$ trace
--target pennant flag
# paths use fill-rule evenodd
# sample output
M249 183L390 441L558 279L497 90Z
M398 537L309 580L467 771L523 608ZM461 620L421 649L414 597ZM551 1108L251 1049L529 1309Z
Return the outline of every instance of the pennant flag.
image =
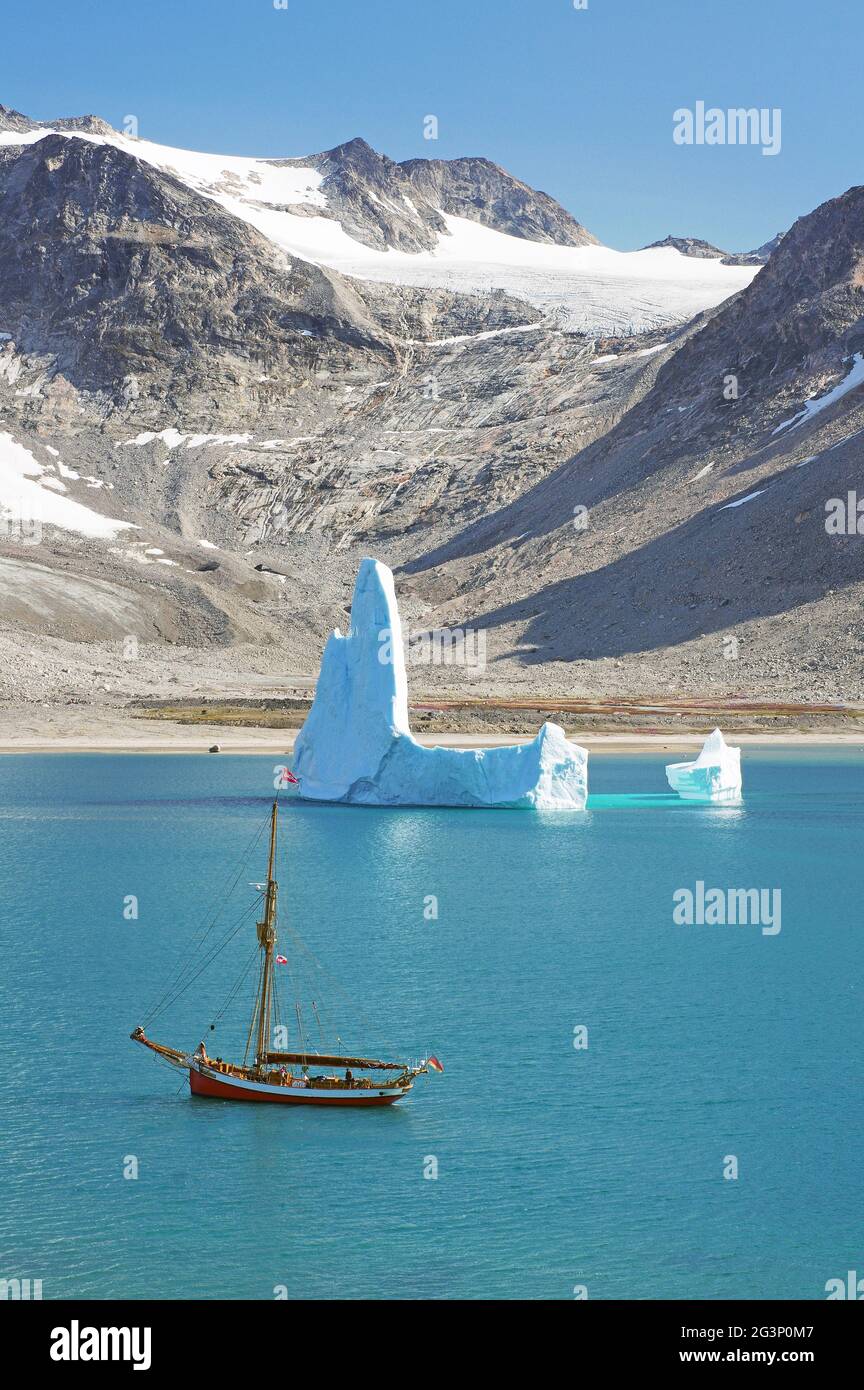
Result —
M281 769L281 781L282 785L292 784L299 785L299 781L286 766Z
M284 956L280 955L275 956L275 961L277 964L284 965L288 963L288 959Z
M429 1068L437 1072L441 1073L445 1072L443 1066L437 1058L431 1055L427 1060L427 1064Z

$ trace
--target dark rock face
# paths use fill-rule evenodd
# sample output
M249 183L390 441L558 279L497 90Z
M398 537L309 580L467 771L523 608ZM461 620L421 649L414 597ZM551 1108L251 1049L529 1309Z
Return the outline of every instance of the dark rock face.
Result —
M409 252L432 249L446 226L438 211L423 198L412 198L411 182L397 163L375 151L362 139L356 139L312 159L312 163L325 175L322 190L346 231L364 244L381 249L392 247Z
M654 410L686 405L686 430L702 430L705 415L739 430L744 419L759 427L802 398L817 393L823 384L833 385L843 373L843 362L851 353L864 349L864 187L855 187L800 219L780 241L767 263L747 288L720 307L662 370L652 395ZM739 396L724 400L721 383L729 372L738 377Z
M444 339L462 336L467 338L480 333L539 323L542 317L539 310L499 289L481 297L445 290L431 290L370 281L352 280L353 289L369 308L370 313L383 329L399 340L408 340L415 346L434 343Z
M406 161L399 166L407 175L415 191L413 197L422 196L427 202L451 215L467 218L493 229L530 240L578 247L597 243L597 239L547 194L534 190L489 160L482 158L461 158L448 161L417 159Z
M144 394L183 393L186 414L218 409L229 415L232 395L241 414L243 383L260 375L280 378L287 392L313 371L363 360L389 362L393 354L386 337L346 280L279 252L254 230L176 180L116 148L52 135L18 151L8 151L0 164L0 320L21 351L53 354L57 370L78 389L119 396L133 377Z

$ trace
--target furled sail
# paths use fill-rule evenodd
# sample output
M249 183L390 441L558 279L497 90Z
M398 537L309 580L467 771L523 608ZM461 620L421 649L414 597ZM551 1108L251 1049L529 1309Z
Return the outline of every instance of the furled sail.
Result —
M364 1069L379 1069L402 1070L407 1064L363 1058L311 1053L267 1052L262 1059L265 1064L337 1067Z

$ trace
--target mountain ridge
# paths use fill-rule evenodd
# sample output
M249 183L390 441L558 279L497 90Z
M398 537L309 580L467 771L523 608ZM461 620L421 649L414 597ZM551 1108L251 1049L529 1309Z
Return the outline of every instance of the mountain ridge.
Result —
M451 160L412 159L397 163L358 135L330 149L304 157L262 157L260 161L276 168L313 168L322 173L334 206L360 241L371 246L391 246L404 250L431 249L435 243L434 233L447 233L440 209L479 221L483 225L528 239L553 241L552 230L559 232L558 244L577 246L595 244L597 240L548 194L541 193L484 157L461 157ZM90 115L39 122L0 104L0 132L31 135L41 130L85 133L120 138L120 133L100 117ZM426 196L429 191L436 191L442 201L433 204ZM414 208L398 207L402 199L409 199Z
M483 215L542 236L561 236L554 207L487 161L393 163L359 138L304 160L250 160L169 150L91 129L51 130L3 107L0 157L0 648L25 651L35 635L98 645L99 630L227 651L239 643L282 644L294 670L312 673L326 629L343 621L342 602L358 557L371 551L396 569L410 623L485 627L493 656L484 678L491 687L694 688L694 681L834 692L861 684L861 659L847 632L862 591L861 556L852 536L826 539L823 489L842 497L859 485L864 406L855 365L863 351L864 189L851 189L800 219L760 266L723 269L704 254L617 253L593 244L565 245L489 229L464 213L478 178ZM19 498L44 502L43 534L31 552L14 532ZM721 634L742 640L741 666L717 661ZM335 267L317 256L322 236L351 250ZM413 264L444 268L434 284L403 278ZM604 330L574 326L572 307L584 303ZM450 274L452 242L476 261ZM605 328L611 285L619 331ZM812 673L797 655L803 641L814 650ZM430 682L458 681L458 673L432 672ZM631 307L643 331L629 333Z
M724 251L712 244L699 238L674 236L670 234L666 238L648 244L644 249L672 248L685 255L701 259L719 259L724 265L763 265L780 243L785 234L781 232L755 250L739 253Z

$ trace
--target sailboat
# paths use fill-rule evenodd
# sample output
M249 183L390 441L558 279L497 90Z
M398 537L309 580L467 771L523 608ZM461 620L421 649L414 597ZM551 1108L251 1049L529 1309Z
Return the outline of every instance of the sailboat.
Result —
M262 895L263 912L256 925L259 960L258 979L243 1063L236 1063L208 1055L204 1040L190 1053L151 1040L140 1025L129 1036L174 1067L188 1071L191 1095L224 1100L274 1103L286 1105L384 1106L393 1104L409 1094L417 1076L444 1069L436 1057L429 1056L414 1064L312 1051L304 1045L297 1051L280 1051L272 1046L272 1028L277 995L274 974L277 965L288 964L287 956L276 955L278 886L275 878L278 823L278 794L270 811L268 871L266 884L256 885ZM186 971L187 984L197 976Z

